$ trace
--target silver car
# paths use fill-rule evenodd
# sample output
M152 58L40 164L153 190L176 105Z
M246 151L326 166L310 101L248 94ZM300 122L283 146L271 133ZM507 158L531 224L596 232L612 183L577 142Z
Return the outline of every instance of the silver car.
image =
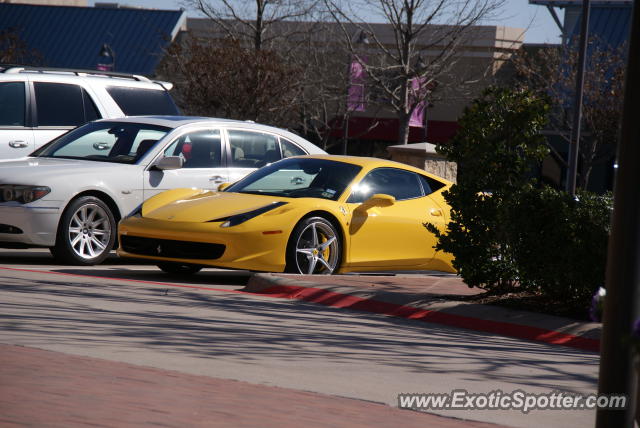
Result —
M158 117L136 117L90 122L54 140L27 157L16 160L0 161L0 248L49 247L54 256L65 263L88 265L101 263L115 244L117 222L151 196L168 189L182 187L216 189L222 182L233 182L260 167L282 158L297 155L326 153L318 147L291 132L251 122L206 118L162 116Z

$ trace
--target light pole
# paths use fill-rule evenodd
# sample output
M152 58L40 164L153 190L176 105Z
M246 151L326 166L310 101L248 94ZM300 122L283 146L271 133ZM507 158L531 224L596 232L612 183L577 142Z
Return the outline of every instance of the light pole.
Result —
M567 178L566 189L571 196L575 196L576 190L576 185L581 124L584 80L584 72L586 65L586 60L588 40L588 32L590 5L590 0L583 0L581 30L578 68L576 72L576 84L574 104L574 111L573 126L571 132L571 139L569 147L569 166Z
M97 69L101 71L115 71L116 67L116 56L114 51L108 43L104 43L101 48L99 52L99 57L105 60L105 62L99 62L97 65Z
M352 78L354 77L354 61L358 63L357 67L362 67L361 60L357 58L357 52L356 55L349 54L347 66L346 109L343 130L343 141L342 154L347 155L349 132L349 124L351 112L358 110L364 110L363 106L364 100L361 98L364 94L364 89L356 93L360 98L354 102L355 107L352 108L351 91ZM361 29L355 41L356 46L369 43L369 41L364 30ZM364 73L364 69L358 72Z

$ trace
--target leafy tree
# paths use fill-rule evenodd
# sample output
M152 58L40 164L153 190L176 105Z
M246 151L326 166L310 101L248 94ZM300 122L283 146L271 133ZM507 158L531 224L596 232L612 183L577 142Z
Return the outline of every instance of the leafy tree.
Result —
M515 264L509 225L509 205L514 194L530 184L532 168L549 152L540 133L546 123L549 106L546 100L528 91L496 88L489 88L466 109L459 122L460 130L450 143L437 146L437 150L459 165L458 181L444 196L452 210L446 234L440 234L434 226L427 227L440 238L436 249L450 252L455 256L454 265L467 285L498 290L508 290L517 280L519 274Z

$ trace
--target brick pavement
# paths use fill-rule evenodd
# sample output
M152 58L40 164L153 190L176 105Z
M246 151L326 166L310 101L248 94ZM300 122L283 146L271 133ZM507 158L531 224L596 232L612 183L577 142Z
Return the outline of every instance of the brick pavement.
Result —
M161 426L168 427L234 427L287 428L362 427L499 428L498 425L467 421L399 409L380 404L307 392L194 375L31 348L0 344L0 427L61 427L68 428L92 426L109 427Z

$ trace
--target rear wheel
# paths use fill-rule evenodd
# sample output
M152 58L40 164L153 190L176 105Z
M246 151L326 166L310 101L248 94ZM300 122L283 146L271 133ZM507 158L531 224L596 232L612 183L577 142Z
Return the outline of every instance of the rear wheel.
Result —
M115 242L116 222L110 209L101 199L91 196L84 196L72 201L65 210L61 218L57 233L56 244L51 250L53 256L65 263L77 265L92 265L99 264L107 258Z
M202 269L202 266L187 264L171 262L160 262L156 264L161 270L167 273L177 275L189 275L194 274L198 272Z
M294 228L287 247L287 262L286 271L291 273L306 274L332 274L339 266L341 258L341 245L338 233L333 225L323 217L310 217L303 220Z

